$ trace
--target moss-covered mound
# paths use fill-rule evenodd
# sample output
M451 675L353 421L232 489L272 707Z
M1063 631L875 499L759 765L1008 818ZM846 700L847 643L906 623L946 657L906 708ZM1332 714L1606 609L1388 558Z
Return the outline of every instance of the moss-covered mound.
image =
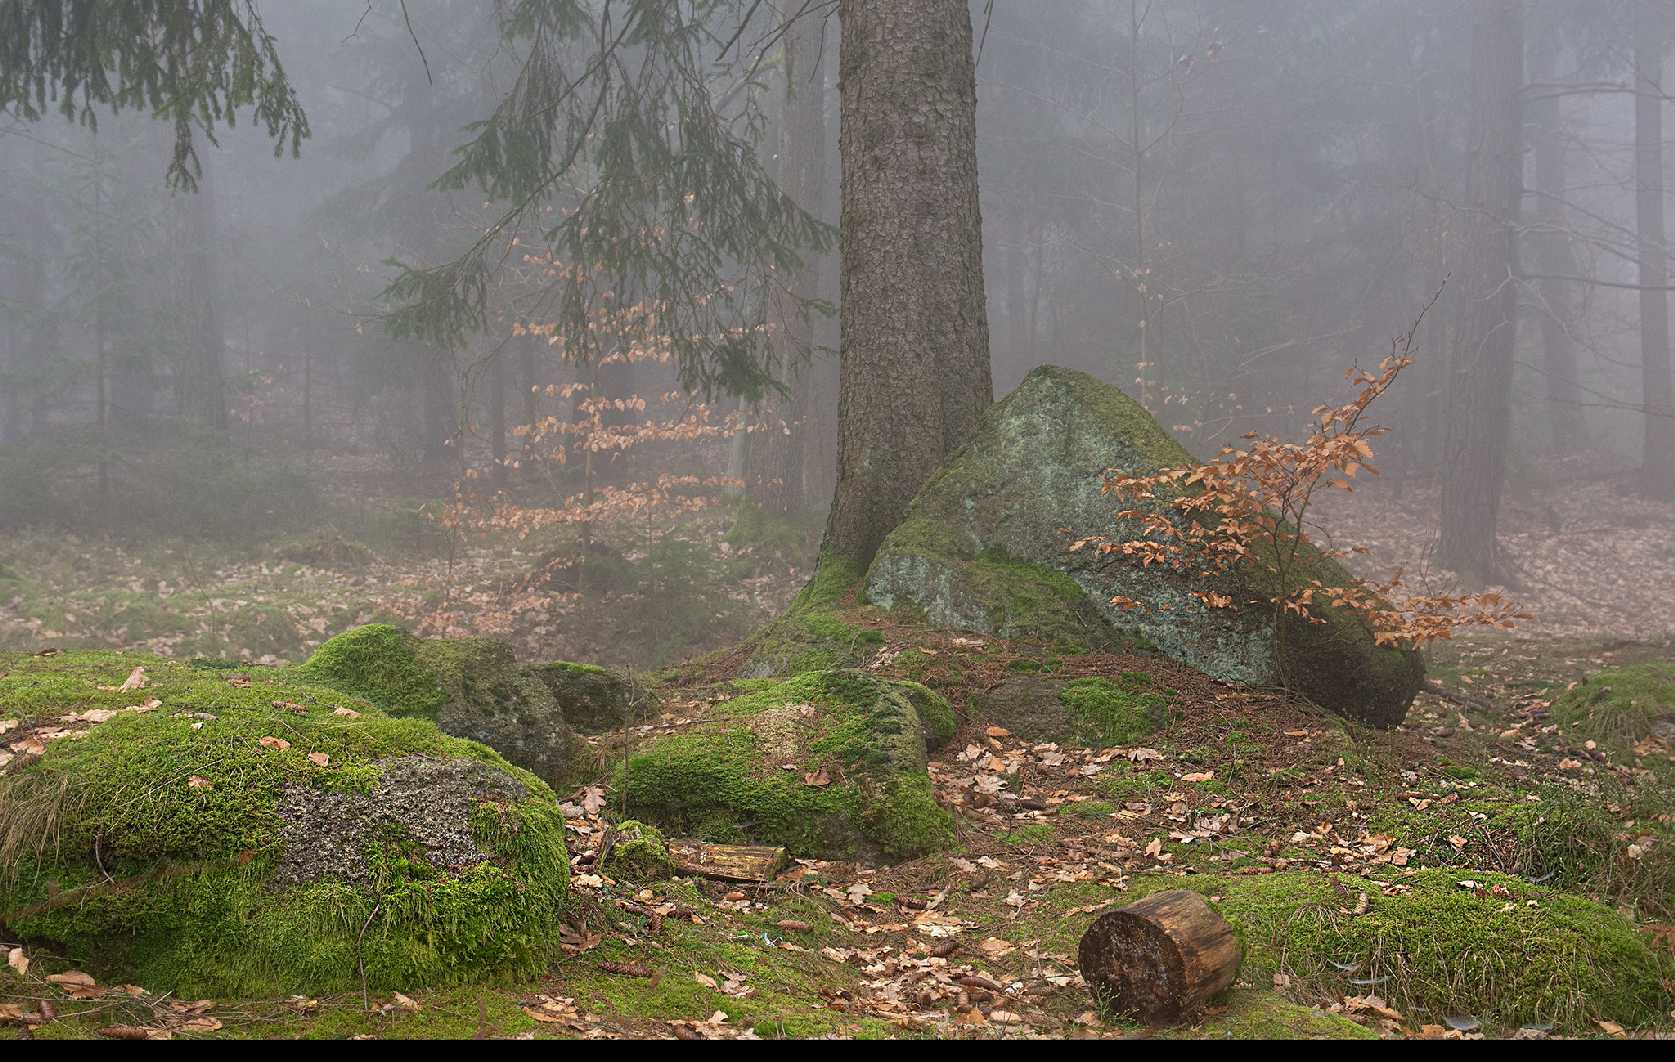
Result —
M391 717L344 693L278 672L237 673L114 652L0 658L0 703L18 723L6 739L23 750L0 773L0 936L42 943L102 977L195 996L315 994L368 986L387 990L533 974L544 967L556 945L568 874L562 817L549 787L481 745L446 736L425 719Z
M880 630L852 625L842 614L841 603L861 582L861 573L840 561L823 557L811 582L794 598L783 614L747 639L750 656L743 673L746 678L788 677L810 671L863 666L886 641Z
M953 733L953 712L943 698L918 684L890 682L859 671L817 671L785 681L756 680L738 684L736 696L712 706L700 722L684 732L654 740L631 756L617 781L624 811L682 834L716 842L754 842L784 845L795 856L823 857L880 856L897 860L948 847L955 841L952 816L936 802L927 770L927 742L940 743Z
M919 610L932 625L1096 647L1126 640L1145 642L1185 663L1222 680L1264 684L1282 681L1332 711L1379 726L1399 724L1424 679L1417 653L1377 647L1366 624L1344 612L1323 610L1324 624L1290 622L1279 639L1261 608L1210 609L1190 595L1204 586L1195 579L1084 550L1067 552L1070 542L1090 535L1140 534L1115 522L1116 502L1101 491L1109 468L1137 474L1190 464L1192 459L1145 410L1118 390L1082 373L1044 366L1032 372L1013 393L994 407L981 433L925 486L904 521L886 540L866 575L866 595L876 605ZM1325 585L1343 585L1351 577L1336 561L1311 552L1304 575ZM1241 602L1267 597L1259 586L1226 579L1215 588ZM1111 603L1120 595L1146 606L1131 612Z
M525 672L542 683L552 695L566 721L578 732L594 734L640 722L655 713L655 695L625 675L593 665L559 661L525 667Z
M1619 762L1633 762L1636 744L1651 738L1675 745L1675 663L1653 662L1598 673L1563 694L1552 704L1552 714L1562 731L1576 743L1592 740L1618 758Z
M577 737L545 682L521 669L508 646L488 639L421 639L389 624L372 624L350 630L324 643L297 672L305 679L360 696L393 715L431 720L446 733L487 744L518 766L530 770L557 788L586 778L593 766L585 743Z
M1675 971L1621 915L1592 901L1498 874L1456 871L1425 871L1392 880L1386 889L1371 881L1309 873L1240 877L1189 876L1145 879L1131 884L1130 895L1183 886L1208 895L1243 938L1247 953L1240 979L1262 985L1283 971L1295 981L1348 995L1377 995L1411 1018L1435 1021L1447 1016L1470 1016L1489 1026L1551 1025L1571 1031L1592 1031L1601 1019L1633 1028L1656 1021L1671 1006L1664 981Z

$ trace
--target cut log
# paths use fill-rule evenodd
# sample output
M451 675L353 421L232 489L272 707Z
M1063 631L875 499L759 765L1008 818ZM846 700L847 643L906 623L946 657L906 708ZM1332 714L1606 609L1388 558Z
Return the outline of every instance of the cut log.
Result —
M773 880L786 862L786 849L778 847L711 844L686 840L672 840L667 843L670 860L681 872L725 880L741 882L768 882Z
M1113 1015L1135 1018L1151 1026L1179 1024L1193 1019L1212 998L1233 985L1243 954L1232 928L1199 894L1182 889L1157 894L1098 918L1082 937L1078 952L1080 970L1098 1002Z

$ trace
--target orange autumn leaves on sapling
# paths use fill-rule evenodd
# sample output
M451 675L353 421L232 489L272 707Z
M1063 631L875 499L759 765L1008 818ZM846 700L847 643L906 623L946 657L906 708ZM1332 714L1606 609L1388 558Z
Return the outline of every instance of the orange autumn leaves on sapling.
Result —
M1354 400L1341 406L1318 405L1307 439L1299 443L1248 433L1241 447L1227 447L1212 461L1135 476L1112 475L1103 492L1131 503L1154 503L1151 512L1131 507L1117 513L1118 519L1138 524L1140 534L1116 538L1095 535L1072 544L1072 550L1090 548L1206 581L1206 587L1188 592L1207 608L1268 607L1277 626L1287 613L1322 624L1321 608L1345 608L1365 619L1379 645L1416 648L1470 625L1509 630L1524 615L1498 591L1452 594L1409 593L1400 571L1385 582L1328 586L1308 574L1306 518L1319 489L1354 491L1356 479L1377 474L1371 440L1389 429L1364 423L1368 410L1412 363L1412 332L1396 343L1374 372L1352 368L1345 376L1360 390ZM1214 588L1218 578L1236 570L1260 572L1275 590L1271 595L1240 601ZM1331 558L1369 552L1360 546L1320 550ZM1116 597L1112 603L1131 610L1147 607L1129 598Z

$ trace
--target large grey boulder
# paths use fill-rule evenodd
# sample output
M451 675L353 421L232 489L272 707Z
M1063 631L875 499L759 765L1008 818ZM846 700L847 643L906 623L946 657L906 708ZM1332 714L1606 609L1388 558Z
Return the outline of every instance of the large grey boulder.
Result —
M867 573L866 596L877 606L918 611L934 626L1096 647L1142 642L1217 679L1255 685L1284 684L1332 711L1379 727L1399 724L1424 677L1417 652L1377 647L1367 624L1349 613L1323 607L1321 624L1288 618L1277 638L1269 613L1255 603L1211 610L1189 594L1204 581L1091 550L1068 552L1070 542L1089 535L1138 536L1137 528L1119 528L1113 515L1122 505L1101 491L1110 468L1140 475L1193 460L1141 406L1117 389L1081 372L1042 366L993 408L980 434L926 484L901 525L887 538ZM1243 603L1271 596L1254 577L1221 579L1213 588ZM1351 578L1338 563L1309 549L1307 577L1340 586ZM1129 611L1111 603L1119 595L1144 605Z

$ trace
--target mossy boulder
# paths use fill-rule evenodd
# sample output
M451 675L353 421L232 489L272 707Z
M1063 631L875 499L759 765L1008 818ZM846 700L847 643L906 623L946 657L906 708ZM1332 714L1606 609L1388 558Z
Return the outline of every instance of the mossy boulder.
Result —
M482 745L446 736L426 719L392 717L341 691L262 668L247 674L109 652L72 652L50 657L0 657L0 701L20 724L8 737L38 744L0 770L0 936L41 943L102 978L193 996L324 994L366 987L386 990L531 976L544 969L557 947L568 876L563 819L550 788ZM136 666L145 668L143 688L120 688Z
M1122 557L1067 549L1072 541L1096 535L1140 537L1139 527L1114 520L1119 504L1102 491L1108 469L1137 475L1192 464L1192 458L1143 408L1119 390L1084 373L1042 366L993 408L979 434L925 485L901 525L887 537L865 576L867 600L886 608L910 608L936 626L1095 647L1138 641L1221 680L1263 685L1281 682L1330 710L1376 726L1396 726L1424 681L1418 653L1377 646L1365 621L1331 607L1321 610L1321 624L1289 618L1277 634L1267 609L1249 603L1271 596L1258 577L1226 577L1209 586L1243 604L1231 609L1210 609L1190 594L1207 586L1193 575L1139 567ZM1342 586L1352 578L1337 562L1311 549L1304 551L1302 578ZM1130 598L1144 607L1131 611L1111 603L1114 597Z
M1169 694L1158 687L1142 672L1126 672L1111 676L1092 676L1068 680L1032 674L1011 675L996 686L977 695L975 705L982 721L1002 725L1022 740L1036 742L1051 741L1097 748L1140 744L1163 728L1169 720Z
M863 856L902 859L949 847L955 842L952 816L937 803L927 771L927 739L935 743L952 734L952 710L940 696L917 684L895 683L858 670L808 672L786 681L756 680L736 684L733 696L710 706L703 718L682 733L657 738L630 755L616 782L624 809L673 832L715 842L778 844L795 856L841 858Z
M656 695L627 676L595 665L559 661L527 666L524 672L542 683L554 698L565 720L578 732L594 734L640 722L655 713Z
M1675 747L1675 662L1651 662L1600 672L1559 696L1552 705L1552 716L1566 736L1578 744L1591 739L1622 762L1633 762L1636 744L1652 738Z
M487 744L516 765L531 771L558 788L585 779L592 771L592 756L569 724L546 682L520 668L509 646L489 639L421 639L390 624L369 624L328 639L298 670L299 677L362 697L392 715L427 719L446 733Z

